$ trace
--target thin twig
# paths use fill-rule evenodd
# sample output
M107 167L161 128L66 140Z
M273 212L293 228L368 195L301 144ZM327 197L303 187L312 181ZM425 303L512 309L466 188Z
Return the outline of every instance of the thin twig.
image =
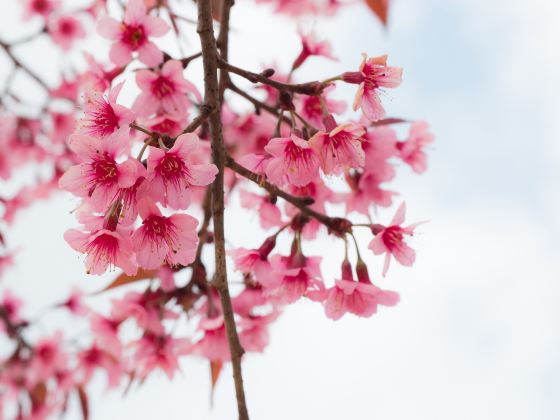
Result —
M235 66L221 58L217 60L220 68L243 77L253 83L260 83L268 85L280 91L284 91L288 92L297 93L313 96L319 95L327 85L322 83L323 82L315 81L298 84L290 84L284 83L271 79L265 75L245 70Z

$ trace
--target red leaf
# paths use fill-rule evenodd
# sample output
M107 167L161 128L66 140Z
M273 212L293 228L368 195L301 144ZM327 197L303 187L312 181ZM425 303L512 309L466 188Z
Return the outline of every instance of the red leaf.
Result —
M368 6L375 14L379 18L385 27L387 25L389 5L389 0L364 0Z
M124 273L118 276L114 281L104 288L96 293L98 294L121 286L132 283L147 279L150 279L156 277L156 270L149 270L139 269L136 275L132 276L129 276Z
M219 361L212 361L210 362L211 374L211 395L210 393L211 404L213 404L213 396L215 387L220 375L223 366L223 362L218 360Z
M83 420L88 420L89 416L89 406L87 393L85 391L82 385L80 385L75 388L78 392L80 402L80 406L82 411Z
M407 120L399 118L385 118L387 119L382 119L371 123L371 126L375 126L373 127L380 126L389 125L403 123L409 122Z

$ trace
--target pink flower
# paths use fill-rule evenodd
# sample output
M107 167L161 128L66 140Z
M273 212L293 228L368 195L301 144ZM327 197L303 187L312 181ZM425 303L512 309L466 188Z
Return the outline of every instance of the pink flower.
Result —
M114 387L119 384L121 376L124 372L123 366L119 362L119 361L113 354L103 350L95 342L91 347L78 353L78 369L82 383L88 383L96 370L100 369L104 369L108 376L108 381L109 387Z
M347 312L363 317L368 317L375 313L378 305L393 306L397 304L399 300L397 292L385 291L372 284L369 280L366 269L365 274L359 275L359 281L354 281L349 262L345 261L343 264L343 271L342 280L335 280L335 285L327 291L327 296L325 302L325 312L328 318L335 320L339 319ZM363 273L364 264L360 269L360 262L358 262L357 271Z
M238 323L239 333L239 339L244 350L250 352L263 352L269 341L269 334L268 332L269 326L273 321L277 319L280 313L278 310L274 310L270 315L242 317Z
M84 134L95 137L105 138L124 127L128 128L129 124L133 122L135 118L134 114L126 107L117 104L117 99L125 83L123 82L110 89L107 100L100 91L92 90L85 93L84 111L85 115L81 120L81 130Z
M402 203L388 227L380 225L372 225L372 231L375 235L374 239L370 242L369 247L375 255L386 254L383 272L384 277L388 270L392 255L401 264L405 266L412 266L415 260L415 251L406 244L405 239L405 235L412 236L415 228L421 223L412 224L406 227L402 227L405 217L406 205Z
M161 111L174 117L182 117L186 115L190 104L187 94L192 93L201 102L201 97L196 87L190 82L185 79L183 75L183 67L180 61L174 60L168 60L160 70L139 70L136 74L136 82L142 92L135 101L133 108L140 116L149 116L159 111Z
M271 200L270 196L266 195L261 195L243 190L239 191L241 202L241 206L247 209L257 210L259 216L260 224L263 229L270 229L278 226L282 224L282 218L280 210Z
M187 125L187 116L177 116L165 114L157 116L145 121L146 127L152 131L158 133L167 135L171 137L175 137L179 136Z
M337 126L332 115L324 119L328 132L318 132L309 140L309 144L315 151L320 158L322 171L326 174L334 174L338 175L346 169L360 167L364 167L365 155L361 145L361 138L364 134L365 130L363 126L351 123Z
M314 126L319 128L323 128L323 111L319 95L315 96L301 95L300 100L301 101L299 105L300 113L304 119ZM346 102L329 99L327 96L328 92L332 90L335 86L331 85L323 90L322 97L325 104L326 108L329 113L340 114L346 111L347 106Z
M75 116L71 113L67 113L51 112L52 127L52 131L50 135L51 139L56 143L64 143L70 135L75 129L76 124L75 120L76 120Z
M121 229L111 230L104 228L87 232L82 232L75 229L71 229L65 232L64 238L69 245L78 252L87 254L85 261L88 274L100 275L104 273L108 268L119 267L128 275L135 275L137 271L137 267L133 257L133 246L128 232Z
M360 84L352 109L356 110L361 106L363 112L366 117L372 121L376 121L384 117L385 113L380 101L378 93L381 88L395 88L399 86L402 80L402 68L387 66L387 55L367 59L366 54L363 54L363 59L358 72L348 72L343 74L343 80L348 83Z
M320 163L319 158L308 142L293 134L287 138L272 138L264 149L274 157L269 160L266 169L266 175L272 182L279 185L283 185L287 183L297 186L304 186L313 180L317 177Z
M41 16L46 19L53 11L60 7L61 0L25 0L25 6L24 17L29 18L35 15Z
M97 28L100 35L110 40L116 41L112 46L110 52L111 61L118 66L125 66L131 61L133 52L138 52L139 60L146 65L152 67L159 65L163 60L163 54L154 43L150 41L149 37L160 37L166 34L170 29L167 23L160 18L153 16L147 14L147 10L143 0L128 0L123 23L108 17L106 17L100 20Z
M80 21L72 16L58 16L49 20L47 27L48 32L54 42L59 45L62 49L66 51L71 49L73 43L77 40L86 36L86 33Z
M185 214L174 214L169 217L163 216L155 204L145 199L139 203L139 212L142 219L142 226L135 231L132 237L138 263L142 267L148 269L154 269L167 262L170 266L181 265L186 266L194 261L198 240L196 228L199 222L194 218Z
M399 142L396 144L401 158L404 162L411 166L415 173L423 173L427 168L427 156L423 149L434 141L434 136L429 130L428 124L424 122L413 122L410 128L410 133L406 142Z
M191 164L191 159L196 158L197 150L200 146L200 140L196 134L188 133L177 138L173 147L167 151L150 146L150 153L148 159L148 176L147 180L150 193L155 200L161 202L165 207L169 206L175 209L186 209L190 201L190 186L206 186L213 182L218 171L217 167L212 164Z
M203 337L194 344L191 350L192 354L209 359L211 361L227 361L231 360L231 356L225 328L223 316L219 316L211 318L203 318L199 324L199 328L203 333Z
M331 53L331 44L327 41L319 41L314 33L312 32L306 35L301 32L299 34L301 39L302 45L302 50L299 55L294 62L292 66L292 71L296 69L302 65L310 56L322 56L330 59L334 59Z
M104 140L78 134L73 135L69 142L70 149L78 155L82 162L69 168L59 181L60 188L68 191L80 197L89 197L94 209L99 210L104 209L115 199L119 189L133 186L139 176L137 164L132 157L121 163L117 163L116 158L123 154L127 146L126 133L121 133L117 136Z
M268 287L272 284L271 279L271 266L268 257L276 245L276 236L271 236L265 240L261 246L257 249L249 250L245 248L239 248L231 250L228 253L234 260L235 269L244 273L253 273L257 282Z
M299 251L288 257L283 257L279 255L274 255L271 259L271 263L273 270L271 277L276 285L271 287L270 294L276 298L280 304L289 304L293 303L310 292L314 292L324 286L321 280L320 263L322 257L305 257Z
M59 371L65 371L69 359L67 354L61 351L61 344L63 340L63 336L62 332L58 331L51 337L40 339L34 347L33 356L28 368L28 376L29 386L33 386L40 382L44 381L52 376Z
M185 354L190 345L189 341L185 339L178 339L165 335L158 336L150 334L146 334L133 345L135 351L132 357L135 369L135 373L142 379L146 378L152 371L158 368L165 372L169 379L172 379L175 371L179 370L178 359L180 355Z
M88 65L88 70L81 76L80 81L84 90L87 91L93 90L94 91L101 91L103 92L110 88L112 81L125 69L122 67L118 67L111 70L106 70L101 64L97 62L93 56L87 53L83 53Z
M88 307L84 304L84 293L79 290L74 290L66 301L60 305L66 308L74 315L79 316L83 316L89 313Z
M122 346L118 334L120 325L123 321L112 318L107 318L97 314L93 314L90 321L91 329L96 341L102 349L109 352L114 356L118 356L121 354Z

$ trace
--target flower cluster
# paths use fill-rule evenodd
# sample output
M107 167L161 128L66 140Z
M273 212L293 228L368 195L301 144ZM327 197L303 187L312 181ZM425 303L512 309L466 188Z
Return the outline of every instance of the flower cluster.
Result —
M140 382L157 370L171 378L179 368L180 356L204 357L218 371L224 362L239 363L242 352L262 352L269 342L269 327L289 305L308 299L332 321L346 316L371 317L380 307L397 305L399 293L379 287L393 260L410 267L417 257L409 241L419 223L405 225L405 205L388 186L403 163L419 174L427 169L427 149L434 140L426 123L385 117L384 91L400 86L403 69L390 65L387 56L366 57L342 73L321 75L320 80L295 84L298 69L315 60L337 60L329 42L312 33L299 29L300 42L290 66L254 72L229 64L222 36L219 56L209 57L208 42L185 57L179 50L161 48L160 37L173 36L179 44L191 28L167 1L128 0L120 15L112 16L105 0L97 0L73 14L60 0L25 0L24 18L43 21L43 29L36 37L47 37L63 51L72 50L86 34L83 24L95 23L97 34L106 41L107 54L99 59L88 53L72 75L62 74L57 87L50 87L34 70L23 66L11 52L15 45L0 43L13 61L14 71L25 71L49 97L36 117L23 116L9 109L18 99L8 91L2 98L0 125L0 153L0 179L10 179L22 168L39 162L53 169L48 177L5 198L0 190L3 232L24 208L60 189L76 198L76 225L62 235L70 247L83 257L86 274L95 275L118 272L104 292L126 289L126 294L111 300L108 312L97 312L87 307L79 291L53 309L62 309L89 326L91 336L75 349L65 345L69 338L58 332L30 342L28 331L35 326L21 313L21 302L7 291L0 302L0 334L13 343L8 355L0 353L0 419L6 410L19 410L17 418L42 419L63 411L70 394L77 393L83 405L87 405L87 384L97 372L105 372L110 388L133 379ZM228 210L237 196L244 212L257 214L260 226L249 238L228 238L227 261L234 267L234 280L227 285L223 249L226 243L220 232L223 200ZM343 3L330 0L269 0L279 11L297 16L310 13L334 13ZM321 257L309 253L309 243L331 237L340 255L340 273L324 274ZM13 254L0 231L0 274L13 263ZM398 205L394 218L385 225L373 218L373 210ZM340 99L338 87L343 83L356 85L354 102ZM197 79L189 64L203 56L206 82ZM180 322L191 322L194 333L181 335L174 326ZM233 107L230 94L250 103L254 108ZM362 228L369 240L368 256L356 233ZM365 262L380 256L378 274ZM408 126L408 135L396 130L396 125ZM206 257L214 250L215 262Z

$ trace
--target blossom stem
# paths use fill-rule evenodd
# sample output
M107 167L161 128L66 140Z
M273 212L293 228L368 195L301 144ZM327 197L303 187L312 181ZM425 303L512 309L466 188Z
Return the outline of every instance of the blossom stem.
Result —
M219 171L212 186L212 213L214 229L215 267L216 271L214 283L220 295L225 325L231 357L237 401L239 420L248 420L249 418L243 383L241 360L244 351L241 345L236 328L231 300L227 280L227 274L225 252L224 213L224 174L226 157L223 136L221 118L218 111L220 107L220 99L218 79L218 53L213 29L212 4L210 0L197 1L198 13L197 31L200 38L203 61L204 75L204 103L211 111L209 117L212 153L213 160Z

